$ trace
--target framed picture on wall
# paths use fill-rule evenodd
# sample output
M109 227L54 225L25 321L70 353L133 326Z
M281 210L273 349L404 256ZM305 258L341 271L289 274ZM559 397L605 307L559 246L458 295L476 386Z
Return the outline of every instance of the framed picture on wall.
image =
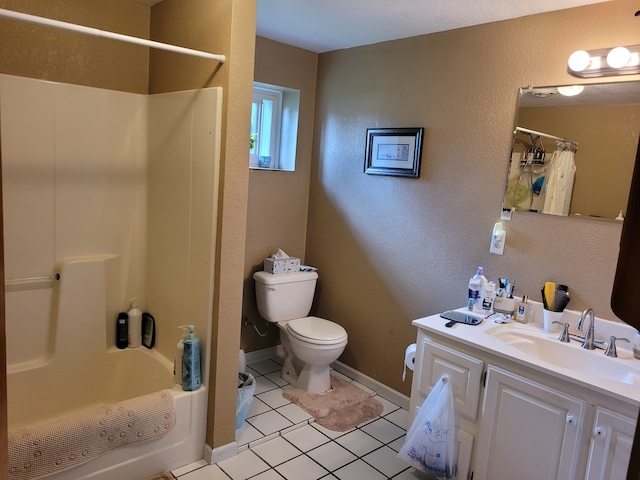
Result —
M367 136L365 158L364 172L369 174L412 177L419 178L421 156L424 128L377 128L367 130Z

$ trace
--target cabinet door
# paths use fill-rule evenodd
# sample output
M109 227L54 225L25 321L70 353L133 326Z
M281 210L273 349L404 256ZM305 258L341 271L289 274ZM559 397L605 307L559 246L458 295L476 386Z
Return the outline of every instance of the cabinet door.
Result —
M616 480L626 478L627 470L630 461L631 451L635 430L635 421L630 418L597 406L594 424L594 428L592 434L585 478L589 480Z
M447 375L450 379L454 394L456 413L463 415L475 421L480 394L481 378L484 362L461 352L436 343L420 334L418 338L419 362L414 373L412 395L411 418L414 417L416 408L420 406L430 392L432 388L442 375Z
M568 480L576 478L576 472L580 437L586 406L585 402L527 379L493 366L489 366L478 444L475 478L497 480L530 480L557 479Z

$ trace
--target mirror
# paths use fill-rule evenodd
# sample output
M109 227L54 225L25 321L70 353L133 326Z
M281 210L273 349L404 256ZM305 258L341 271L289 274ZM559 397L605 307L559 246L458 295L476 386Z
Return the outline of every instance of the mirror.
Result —
M640 81L582 85L568 88L581 90L579 94L567 95L566 87L532 87L520 89L514 130L512 151L503 208L565 216L615 221L625 214L640 132Z

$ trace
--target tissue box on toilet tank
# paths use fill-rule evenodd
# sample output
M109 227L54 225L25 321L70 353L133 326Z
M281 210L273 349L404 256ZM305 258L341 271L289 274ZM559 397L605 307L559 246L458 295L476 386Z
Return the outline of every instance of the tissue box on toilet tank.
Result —
M267 258L264 259L264 271L274 274L279 274L296 272L300 272L300 259L292 257L287 258L283 258L279 259Z

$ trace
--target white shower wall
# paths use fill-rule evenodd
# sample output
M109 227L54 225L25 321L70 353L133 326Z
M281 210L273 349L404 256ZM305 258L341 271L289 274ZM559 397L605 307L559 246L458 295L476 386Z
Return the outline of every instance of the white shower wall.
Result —
M98 255L116 255L105 294L107 309L103 323L94 327L106 329L107 348L114 347L116 312L128 309L128 298L137 297L141 307L153 313L158 324L157 347L172 361L174 346L180 334L176 326L186 323L196 324L200 338L205 340L210 321L213 268L213 250L218 176L221 88L150 96L0 75L0 104L5 244L5 275L7 280L55 274L65 259ZM6 287L7 361L10 368L36 367L55 353L54 332L57 320L53 282Z

